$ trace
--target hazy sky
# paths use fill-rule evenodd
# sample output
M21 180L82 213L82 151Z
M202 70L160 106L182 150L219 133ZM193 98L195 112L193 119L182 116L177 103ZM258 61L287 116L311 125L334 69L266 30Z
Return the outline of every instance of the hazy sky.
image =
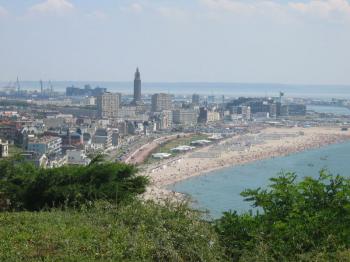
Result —
M0 80L14 80L18 76L24 80L50 79L55 80L88 80L127 81L132 80L136 66L140 67L143 81L150 81L250 82L321 84L350 84L350 2L345 0L201 0L26 0L0 0Z

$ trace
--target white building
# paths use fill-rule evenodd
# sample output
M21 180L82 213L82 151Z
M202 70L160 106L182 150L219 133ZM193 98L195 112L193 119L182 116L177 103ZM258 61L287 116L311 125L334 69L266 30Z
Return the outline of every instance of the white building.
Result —
M48 156L52 155L59 154L61 153L62 139L58 137L46 136L44 137L31 139L28 141L27 150L30 151L35 152L42 155L42 154L46 154Z
M175 148L172 148L171 151L174 152L185 152L190 151L196 148L192 146L182 145L181 145Z
M8 141L2 141L0 138L0 158L7 157L8 157L9 153L8 151L9 147Z
M121 107L121 94L119 93L105 93L97 97L97 101L98 115L103 118L116 118L118 117L118 113Z
M151 155L153 156L151 157L158 159L165 159L171 157L171 154L167 153L156 153Z
M89 164L91 161L86 155L84 151L82 150L68 150L66 151L67 159L67 163L70 165L81 165L85 166Z
M111 129L107 128L98 128L92 138L92 144L93 148L100 148L107 149L111 147L112 147L112 138L113 132Z

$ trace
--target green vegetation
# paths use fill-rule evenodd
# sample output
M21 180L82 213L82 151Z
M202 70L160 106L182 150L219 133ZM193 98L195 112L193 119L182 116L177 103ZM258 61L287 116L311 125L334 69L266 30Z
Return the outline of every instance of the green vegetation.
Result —
M12 106L21 107L26 108L24 107L28 107L31 105L27 102L22 100L11 100L7 99L5 100L0 100L0 106L8 107Z
M207 139L208 137L207 135L201 134L196 134L186 137L180 137L176 139L163 144L159 147L155 153L172 153L171 150L173 148L177 147L181 145L190 145L190 143L196 140L200 140Z
M241 194L256 207L260 208L261 212L254 215L250 214L239 215L234 212L227 212L215 223L215 227L220 237L220 241L225 248L228 256L234 261L240 260L245 261L338 261L347 256L346 262L350 260L350 180L339 176L332 176L321 170L319 179L306 178L300 182L296 181L296 175L292 173L283 174L276 178L271 178L272 184L269 189L246 190Z
M186 136L187 137L182 136L162 144L155 150L152 153L149 157L145 162L147 163L151 163L159 160L153 159L151 155L154 153L170 153L174 156L175 156L182 153L178 152L172 152L171 149L182 145L186 145L188 146L194 141L199 140L208 139L208 135L202 134L192 134L194 135Z
M9 155L10 157L14 157L23 152L23 149L22 148L15 145L9 145Z
M117 163L102 162L100 157L96 157L88 167L73 166L44 170L12 159L0 161L0 257L0 261L350 261L350 179L331 175L322 170L317 179L307 178L299 181L294 173L285 173L271 179L271 185L266 189L245 190L242 194L257 210L244 214L226 211L220 219L211 222L204 220L203 214L189 208L186 203L173 203L160 204L138 200L138 195L146 190L147 179L136 175L137 169L133 166Z
M136 175L137 170L134 166L104 162L97 156L88 167L78 166L68 166L52 169L40 169L29 163L21 163L14 159L0 161L0 190L2 197L9 203L8 208L18 210L40 210L47 207L74 206L78 206L93 201L102 199L118 203L132 199L138 194L143 193L148 182L146 177Z
M160 206L153 203L143 203L136 201L126 205L116 206L105 202L95 203L91 208L82 208L78 210L53 210L45 212L0 213L0 261L187 261L222 261L223 253L218 244L217 236L209 223L201 222L199 215L191 211L185 206Z

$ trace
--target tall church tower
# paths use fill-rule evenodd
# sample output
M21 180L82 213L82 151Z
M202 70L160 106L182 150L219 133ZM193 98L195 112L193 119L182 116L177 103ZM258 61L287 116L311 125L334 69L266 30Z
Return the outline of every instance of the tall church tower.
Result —
M141 97L141 79L139 69L137 68L135 73L134 86L134 103L137 104L142 102Z

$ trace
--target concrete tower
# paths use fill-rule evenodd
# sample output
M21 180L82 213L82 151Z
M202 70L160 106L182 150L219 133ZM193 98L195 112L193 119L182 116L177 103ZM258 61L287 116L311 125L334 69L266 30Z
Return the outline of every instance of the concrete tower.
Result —
M141 99L141 79L139 69L137 68L135 73L134 86L134 103L137 104L142 102Z

